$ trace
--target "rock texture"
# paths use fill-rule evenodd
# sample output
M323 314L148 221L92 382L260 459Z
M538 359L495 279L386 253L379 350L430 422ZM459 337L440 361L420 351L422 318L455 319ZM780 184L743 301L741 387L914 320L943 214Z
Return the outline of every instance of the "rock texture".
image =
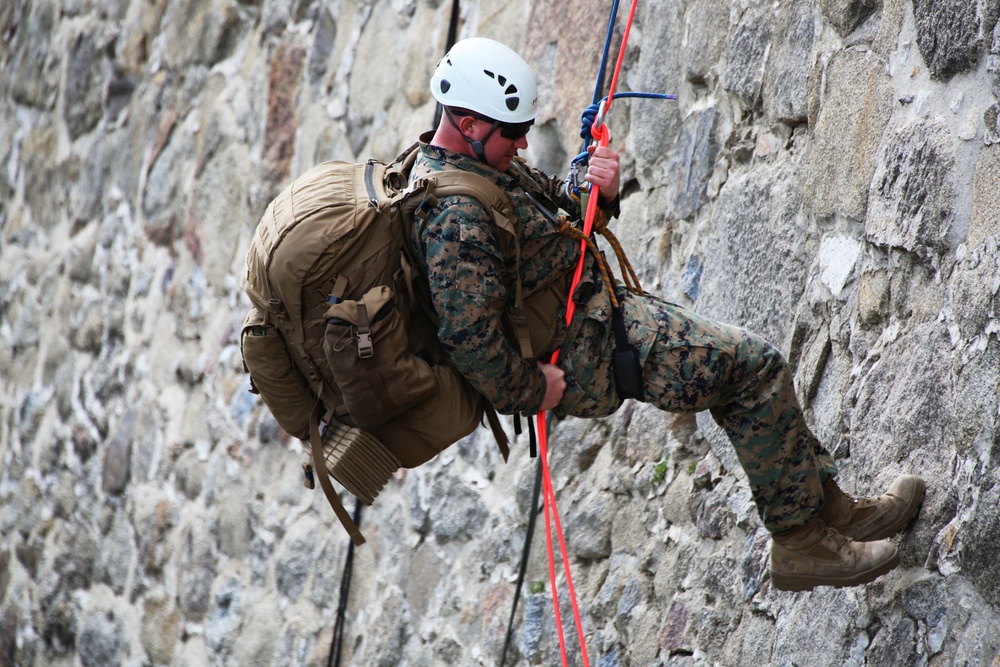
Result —
M676 417L631 402L610 419L551 423L551 463L592 663L601 667L671 665L995 665L1000 657L1000 222L1000 4L995 0L794 0L649 0L641 2L619 89L678 93L679 101L616 100L608 121L625 169L623 215L615 227L646 287L699 311L761 331L790 358L810 423L839 460L843 487L874 494L905 470L928 480L927 500L911 532L901 539L901 567L867 587L794 594L772 591L767 573L768 542L731 449L708 415ZM322 159L391 158L431 124L436 110L425 84L446 43L452 2L401 0L11 0L0 4L0 662L27 667L326 665L348 543L322 495L302 488L298 442L285 435L248 389L237 340L247 301L239 288L243 254L265 205L289 179ZM506 466L482 431L418 470L401 472L362 518L368 543L357 552L344 632L343 665L497 665L513 598L535 472L523 436ZM497 2L461 2L459 36L494 36L521 50L541 74L540 113L528 157L559 174L579 149L577 114L590 102L607 16L598 3L540 0ZM508 665L559 664L542 527L538 525ZM566 597L562 620L574 641Z

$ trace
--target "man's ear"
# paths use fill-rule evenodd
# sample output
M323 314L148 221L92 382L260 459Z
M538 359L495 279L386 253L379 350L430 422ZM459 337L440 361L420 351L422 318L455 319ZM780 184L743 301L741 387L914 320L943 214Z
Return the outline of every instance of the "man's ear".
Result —
M476 122L475 118L471 116L458 116L458 125L461 133L467 137L472 136L473 128Z

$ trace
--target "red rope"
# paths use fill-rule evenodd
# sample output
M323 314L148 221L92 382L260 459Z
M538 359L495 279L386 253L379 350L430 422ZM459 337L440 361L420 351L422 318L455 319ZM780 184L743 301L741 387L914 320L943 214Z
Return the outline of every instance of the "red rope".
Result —
M563 667L569 665L562 625L557 584L552 533L553 521L557 535L570 599L584 667L590 667L584 633L571 573L569 560L558 511L555 493L548 462L547 439L544 410L536 417L538 442L543 474L543 491L549 571L553 599L555 622L557 628ZM598 185L591 185L584 222L584 237L581 241L580 254L572 279L566 310L566 326L571 325L575 312L575 303L572 297L582 277L587 247L587 239L592 233L599 193ZM599 114L591 131L599 146L607 147L610 139L609 131L603 121L603 117L611 106L638 0L633 0L603 114ZM558 348L552 355L550 363L557 364L559 352Z

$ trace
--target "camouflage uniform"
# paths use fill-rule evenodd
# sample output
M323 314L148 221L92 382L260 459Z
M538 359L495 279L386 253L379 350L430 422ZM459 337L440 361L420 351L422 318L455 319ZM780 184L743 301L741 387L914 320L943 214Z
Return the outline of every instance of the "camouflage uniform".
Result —
M615 291L623 309L630 340L638 349L643 363L645 401L669 412L709 411L732 440L764 524L774 533L806 522L822 506L822 483L837 473L833 460L807 427L793 389L791 373L779 352L766 341L741 329L713 321L652 296L638 296ZM440 320L438 336L452 363L500 412L534 414L539 410L545 393L545 380L534 359L524 359L510 339L503 315L513 304L516 266L510 240L500 233L489 212L470 196L444 197L413 229L412 241ZM559 233L526 194L527 189L576 216L578 206L564 194L563 183L517 162L505 173L446 149L422 144L410 179L449 169L462 169L489 177L509 195L519 225L521 290L526 299L552 288L566 291L580 248L579 241ZM535 350L537 360L549 360L554 349L560 348L559 365L565 372L567 388L554 415L589 417L612 414L619 406L611 364L614 340L610 332L611 302L589 252L583 282L575 293L576 315L567 331L564 303L552 313L554 334L548 350ZM609 215L617 214L617 203L603 206Z

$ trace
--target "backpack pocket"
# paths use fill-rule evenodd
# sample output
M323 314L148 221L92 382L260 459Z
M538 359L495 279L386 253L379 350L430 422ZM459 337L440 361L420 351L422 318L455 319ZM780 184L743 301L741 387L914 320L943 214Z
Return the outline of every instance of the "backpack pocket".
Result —
M244 321L241 336L241 350L245 367L250 374L252 389L259 393L281 427L295 438L308 438L309 416L315 397L306 379L296 367L278 330L267 322L262 312L257 307L251 307Z
M435 392L436 378L431 365L410 352L405 321L394 304L393 291L384 285L370 289L360 300L347 300L331 305L324 314L327 322L323 348L349 414L356 425L362 428L376 427L431 396Z

